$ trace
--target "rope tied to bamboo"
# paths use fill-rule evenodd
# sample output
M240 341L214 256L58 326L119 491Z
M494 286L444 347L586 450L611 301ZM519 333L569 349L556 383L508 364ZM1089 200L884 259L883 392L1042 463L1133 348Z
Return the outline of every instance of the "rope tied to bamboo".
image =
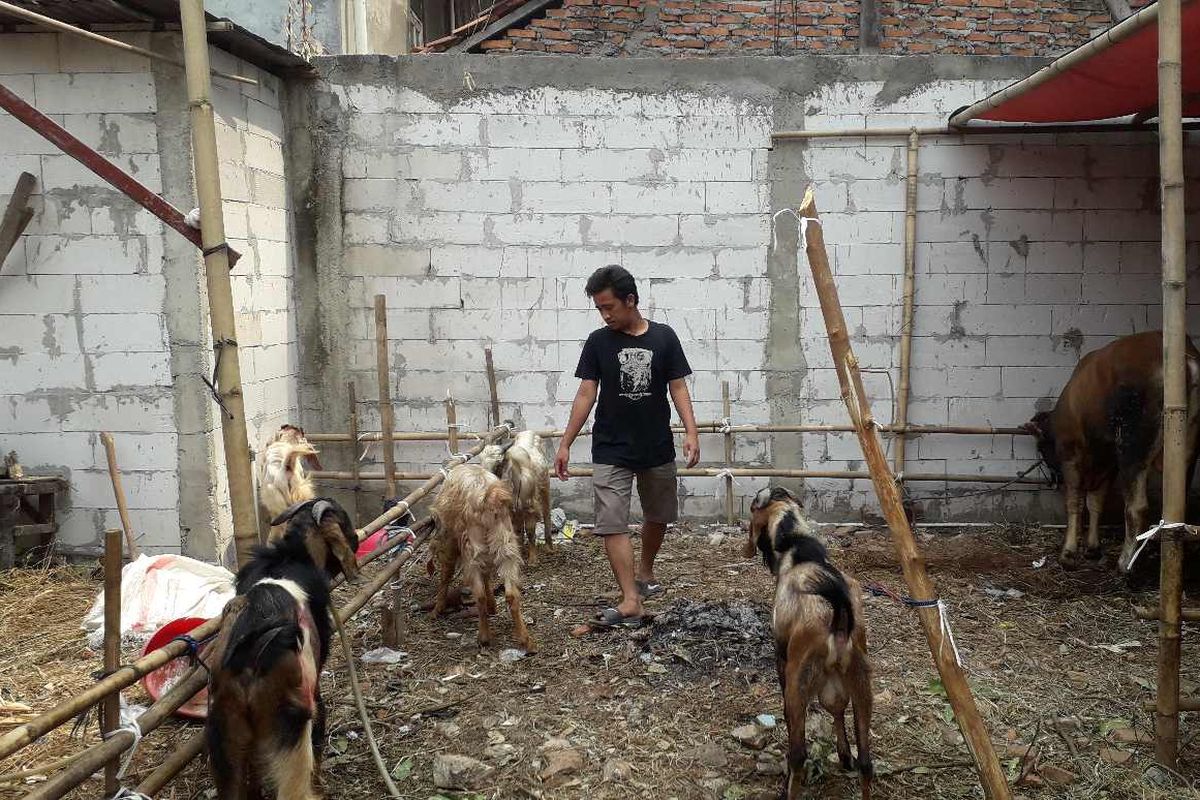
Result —
M717 432L723 434L728 434L732 433L731 417L724 417L718 421Z
M865 590L874 596L886 597L907 607L915 609L936 608L939 616L939 625L942 635L941 648L944 648L947 641L949 642L957 664L961 668L963 663L960 652L957 646L949 620L948 607L943 599L937 598L923 600L897 594L881 584L873 582L864 585Z
M120 768L117 774L118 779L123 778L143 737L143 733L138 718L134 717L127 720L103 737L107 740L120 733L125 732L131 733L134 737L133 742L122 757Z
M821 225L821 221L818 217L801 216L798 211L790 208L785 208L776 212L772 217L772 250L776 250L778 243L776 223L779 217L785 214L790 214L795 217L799 225L798 242L798 252L803 252L807 245L807 228L809 224Z
M1192 525L1182 522L1167 522L1162 518L1158 523L1136 537L1136 541L1140 543L1137 549L1130 558L1127 569L1132 570L1134 564L1150 541L1158 537L1159 533L1163 531L1177 531L1181 530L1194 535L1200 530L1197 526Z

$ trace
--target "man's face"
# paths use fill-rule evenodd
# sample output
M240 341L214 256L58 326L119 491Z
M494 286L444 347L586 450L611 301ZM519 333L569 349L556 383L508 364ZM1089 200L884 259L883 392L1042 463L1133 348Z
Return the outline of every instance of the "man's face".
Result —
M608 327L615 330L623 330L627 328L634 318L636 306L632 294L624 300L618 299L611 289L606 289L592 296L595 307Z

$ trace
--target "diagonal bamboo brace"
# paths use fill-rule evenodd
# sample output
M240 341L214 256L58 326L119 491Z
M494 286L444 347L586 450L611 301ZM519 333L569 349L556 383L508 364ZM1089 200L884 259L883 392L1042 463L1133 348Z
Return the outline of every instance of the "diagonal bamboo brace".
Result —
M799 210L806 252L821 306L833 358L849 416L854 424L880 505L892 535L908 591L912 597L921 600L934 600L937 595L913 536L893 473L887 463L877 425L873 418L856 359L852 350L837 290L829 264L813 194L810 187ZM1010 792L990 739L963 672L957 661L953 642L944 634L938 607L925 607L916 609L953 711L976 765L987 800L1009 800Z

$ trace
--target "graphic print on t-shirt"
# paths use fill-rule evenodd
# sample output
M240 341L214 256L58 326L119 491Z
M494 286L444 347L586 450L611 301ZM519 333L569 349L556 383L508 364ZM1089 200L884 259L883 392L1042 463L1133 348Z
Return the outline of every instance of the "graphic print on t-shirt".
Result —
M637 400L648 395L651 381L651 367L653 356L652 350L642 348L628 347L618 351L617 355L620 368L620 374L621 396L633 400Z

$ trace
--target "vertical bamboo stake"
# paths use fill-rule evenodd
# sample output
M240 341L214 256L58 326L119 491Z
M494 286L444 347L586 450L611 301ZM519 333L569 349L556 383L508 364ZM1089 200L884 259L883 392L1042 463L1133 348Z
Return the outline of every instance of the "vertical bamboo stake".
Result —
M728 525L735 524L734 506L733 475L725 475L725 500L726 520ZM731 406L729 386L728 381L722 380L723 424L728 428L731 423ZM726 470L731 469L733 461L734 447L733 435L731 431L727 430L724 434L725 466Z
M395 459L393 434L394 430L394 411L390 396L390 370L388 344L386 299L383 294L376 294L375 299L375 314L377 369L382 448L385 474L385 489L387 498L394 498L397 492L395 478Z
M459 437L455 403L448 391L444 404L447 423L448 445L451 455L455 455L459 453Z
M900 347L899 383L895 424L902 427L907 425L910 389L911 353L914 317L916 231L918 160L919 136L914 128L909 135L907 161L905 238L903 297L903 312ZM896 435L893 444L893 465L896 474L903 474L906 464L906 434L902 432Z
M347 395L349 407L349 431L351 442L351 466L354 513L355 521L360 515L359 503L361 488L360 479L359 446L358 440L359 432L356 387L354 381L348 381L347 386Z
M500 425L500 410L496 375L494 367L492 347L485 347L485 357L486 371L490 395L490 402L491 418L490 427L494 427Z
M104 568L104 636L103 665L106 673L111 673L120 666L122 569L123 565L122 542L123 531L117 529L107 529L105 533ZM101 732L105 737L119 726L120 706L120 692L114 692L106 697L102 705ZM104 797L112 797L118 790L118 777L120 758L105 765L104 774Z
M881 508L890 529L910 596L921 600L937 599L936 591L926 572L924 560L915 542L893 475L888 466L851 345L836 286L829 266L814 196L810 187L806 193L798 215L812 221L807 225L806 251L822 309L831 351L848 411L856 430ZM942 682L966 742L973 755L987 800L1008 800L1010 793L987 731L976 706L968 684L956 660L955 648L945 637L938 607L916 608Z
M210 97L210 73L204 0L181 0L180 5L189 105L191 109L192 141L196 182L201 218L201 231L213 343L216 351L218 396L223 404L221 424L233 526L239 567L246 563L259 540L257 518L252 483L250 451L246 426L231 284L228 246L225 237L214 115Z
M1187 416L1185 215L1182 130L1180 0L1159 0L1158 41L1159 148L1162 214L1161 218L1163 315L1164 426L1163 519L1167 523L1184 521L1188 473L1186 437ZM1160 642L1156 710L1156 759L1173 770L1177 763L1178 745L1179 672L1181 647L1181 585L1182 547L1177 530L1164 530L1161 541L1159 631Z
M134 534L130 520L120 471L116 458L115 443L110 433L102 432L100 437L106 452L108 466L115 497L129 555L132 559L138 556L139 550L134 540Z

